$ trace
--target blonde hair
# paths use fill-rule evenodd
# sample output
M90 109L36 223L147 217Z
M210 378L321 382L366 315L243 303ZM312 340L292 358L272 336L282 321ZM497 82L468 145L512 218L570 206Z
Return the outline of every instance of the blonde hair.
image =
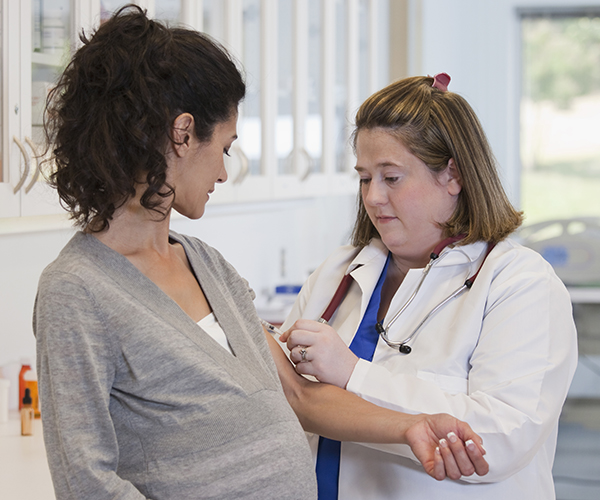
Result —
M432 87L433 77L410 77L393 83L369 97L358 110L353 138L355 148L358 132L378 128L386 129L400 141L415 156L425 163L434 175L442 173L452 158L460 177L462 186L455 211L448 221L442 224L445 236L467 235L460 244L469 244L477 241L500 242L521 225L523 217L510 203L499 178L494 157L482 127L476 115L466 100L457 94ZM380 237L366 211L359 191L357 216L352 236L352 244L359 247L365 246L375 237Z

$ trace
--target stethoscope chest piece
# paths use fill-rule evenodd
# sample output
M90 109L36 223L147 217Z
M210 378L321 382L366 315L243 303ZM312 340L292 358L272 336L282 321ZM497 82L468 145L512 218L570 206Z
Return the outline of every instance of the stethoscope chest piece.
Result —
M405 343L397 343L391 342L387 336L385 329L381 321L375 324L375 328L380 336L386 343L389 346L393 348L397 348L400 353L405 354L410 354L412 350L411 346Z
M399 347L399 352L403 354L410 354L412 350L412 349L409 345L403 344L402 343Z

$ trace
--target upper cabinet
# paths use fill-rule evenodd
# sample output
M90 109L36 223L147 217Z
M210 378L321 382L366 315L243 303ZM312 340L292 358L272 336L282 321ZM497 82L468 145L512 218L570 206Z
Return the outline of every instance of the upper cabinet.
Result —
M61 211L56 194L46 184L42 171L45 166L39 159L44 154L43 113L46 96L70 57L75 21L73 5L69 0L31 0L18 2L7 0L2 0L1 20L2 26L1 58L2 112L1 116L2 148L0 175L0 216L7 217L39 215L57 213Z
M388 83L387 69L389 0L138 0L137 4L146 9L151 17L173 24L181 24L204 31L224 45L241 64L247 85L247 94L239 109L238 136L226 165L230 181L219 186L211 198L211 203L233 203L356 192L357 184L350 141L353 117L361 101L374 91ZM49 189L39 169L38 157L43 151L43 110L46 97L76 46L82 29L89 32L127 2L118 0L0 0L2 36L0 40L2 107L1 121L0 217L11 217L55 213L61 210L55 193Z
M218 188L210 199L244 201L314 196L357 192L358 184L350 141L354 116L361 102L374 91L389 83L387 58L388 46L389 0L205 0L202 4L203 29L222 43L243 64L248 92L241 106L238 124L239 139L229 164L230 182Z

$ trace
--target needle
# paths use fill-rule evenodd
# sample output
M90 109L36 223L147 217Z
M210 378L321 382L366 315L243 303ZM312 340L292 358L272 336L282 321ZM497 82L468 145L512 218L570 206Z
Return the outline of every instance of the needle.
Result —
M274 334L280 337L283 333L280 329L270 323L266 321L261 318L259 318L260 321L264 328L272 334Z

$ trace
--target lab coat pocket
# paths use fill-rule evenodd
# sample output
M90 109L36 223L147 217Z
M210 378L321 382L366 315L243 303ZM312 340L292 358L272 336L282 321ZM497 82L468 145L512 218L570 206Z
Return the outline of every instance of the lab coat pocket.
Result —
M462 377L452 376L434 373L421 370L417 372L417 377L422 380L428 381L433 383L445 392L452 394L466 394L468 391L468 380Z

